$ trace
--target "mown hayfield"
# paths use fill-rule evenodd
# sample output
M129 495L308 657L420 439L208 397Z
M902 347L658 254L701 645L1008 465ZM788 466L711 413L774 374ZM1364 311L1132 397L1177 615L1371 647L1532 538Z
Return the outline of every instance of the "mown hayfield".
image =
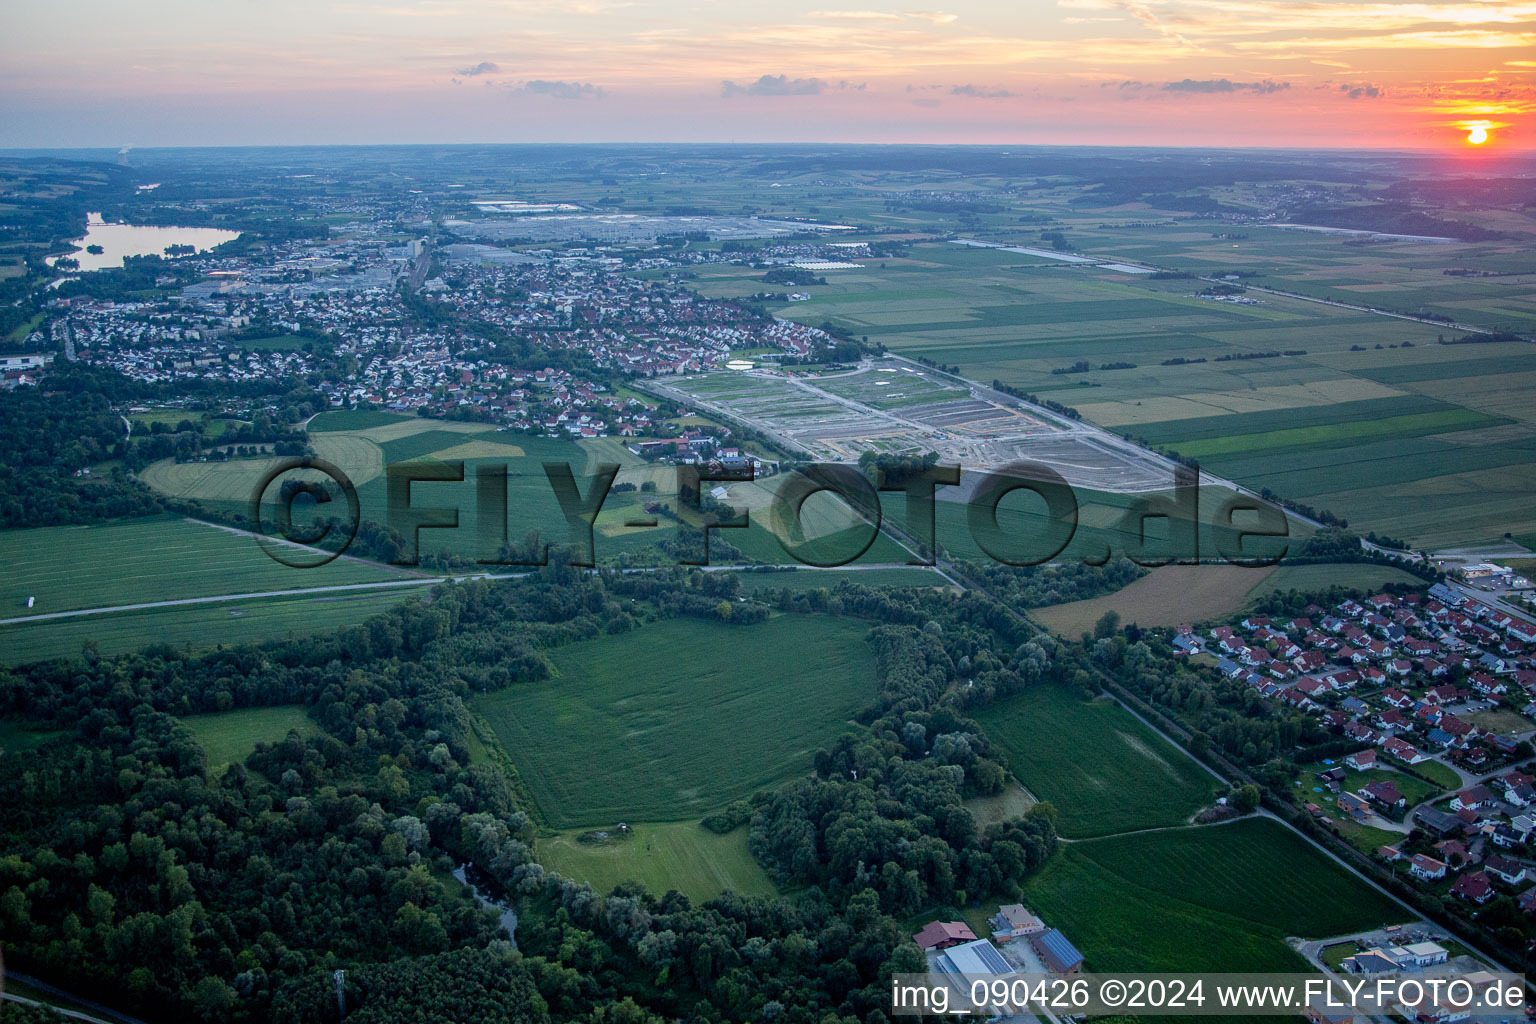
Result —
M151 644L167 644L178 649L204 650L224 646L303 638L362 621L403 602L423 599L430 586L419 585L313 595L176 606L0 626L0 664L19 664L79 655L88 641L100 655L111 655L137 651Z
M1072 939L1095 971L1285 971L1305 969L1303 960L1283 942L1287 936L1317 938L1412 920L1416 916L1344 869L1286 827L1268 819L1248 819L1234 823L1109 838L1067 845L1036 875L1025 882L1025 902Z
M874 671L863 624L819 616L782 615L750 627L693 619L667 620L627 634L589 641L550 652L559 675L475 699L473 703L519 768L545 818L559 828L692 819L771 784L809 770L812 752L844 730L851 715L875 697Z
M1182 824L1210 801L1218 780L1108 697L1085 701L1067 687L1045 684L981 710L975 716L990 739L1003 751L1011 771L1036 796L1057 806L1059 829L1064 836L1076 838Z
M1249 568L1234 565L1214 564L1189 566L1170 565L1157 568L1118 591L1096 598L1035 609L1029 614L1052 631L1070 639L1090 630L1107 611L1119 612L1123 622L1145 626L1169 626L1221 618L1241 609L1250 601L1250 594L1275 572L1275 567Z
M748 830L744 827L722 836L693 821L631 825L630 836L620 839L615 825L607 829L611 838L602 842L582 842L579 830L537 840L536 857L547 868L576 881L589 883L600 892L607 892L622 882L636 882L658 895L674 889L684 893L697 903L712 899L727 890L749 895L773 895L777 890L762 867L753 860L748 850Z
M162 493L178 498L248 505L256 487L276 468L291 463L290 457L240 458L223 461L178 463L171 459L163 459L146 467L138 475L143 482ZM334 432L316 435L312 443L317 456L334 464L357 486L361 486L384 473L384 455L379 445L359 434ZM295 472L294 478L324 480L324 475L316 472ZM265 496L272 501L275 489Z
M1009 780L1002 792L991 796L972 797L964 801L966 808L979 826L1022 818L1037 802L1036 798L1014 780Z
M190 728L207 755L209 768L216 770L229 764L242 762L253 752L258 742L281 742L293 730L305 737L321 735L321 727L299 706L281 705L268 707L247 708L225 712L184 717L181 721Z
M263 591L408 578L402 571L342 558L313 569L296 569L276 562L263 552L254 538L179 518L158 517L102 526L62 526L0 532L0 558L8 568L0 588L0 619L60 611L232 593ZM34 608L26 609L27 597L36 597Z

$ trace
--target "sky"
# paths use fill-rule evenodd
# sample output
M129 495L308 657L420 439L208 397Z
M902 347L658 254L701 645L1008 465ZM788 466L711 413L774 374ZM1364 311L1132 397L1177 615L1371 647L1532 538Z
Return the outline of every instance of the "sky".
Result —
M967 0L930 8L823 0L661 2L657 0L154 0L74 0L65 8L11 2L0 14L0 147L533 142L833 142L1402 148L1489 152L1536 148L1536 1L1503 3L1476 0Z

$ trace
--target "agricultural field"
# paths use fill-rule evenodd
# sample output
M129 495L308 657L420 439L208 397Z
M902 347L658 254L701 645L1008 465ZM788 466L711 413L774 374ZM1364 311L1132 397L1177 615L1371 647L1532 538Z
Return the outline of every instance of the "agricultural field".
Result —
M1250 818L1223 825L1194 827L1066 844L1038 874L1024 882L1024 901L1051 924L1061 928L1086 957L1088 969L1099 971L1284 971L1305 969L1301 958L1285 944L1285 937L1322 937L1412 920L1416 916L1332 861L1289 829L1269 819Z
M167 516L99 526L58 526L0 532L0 555L8 569L0 586L0 620L91 607L101 607L214 595L405 579L413 575L398 569L342 558L313 569L295 569L270 559L252 538L205 524ZM26 607L28 597L36 598L32 609Z
M1155 509L1174 501L1170 473L1169 489L1137 494L1124 494L1073 486L1078 513L1071 540L1056 558L1061 560L1102 559L1106 553L1121 554L1144 549L1147 558L1198 556L1202 563L1225 564L1220 553L1240 551L1246 557L1275 557L1299 548L1313 532L1309 525L1287 516L1285 537L1273 539L1238 537L1243 528L1254 528L1244 516L1237 517L1237 528L1213 525L1219 509L1233 492L1209 484L1199 488L1193 551L1182 540L1188 536L1189 520L1183 508L1172 508L1171 519L1152 518L1144 522L1129 513L1149 501ZM1044 501L1025 489L1006 494L996 509L1004 557L1043 556L1053 524ZM980 560L992 557L978 544L970 525L967 498L975 492L969 485L973 474L965 474L959 488L939 488L935 504L936 534L941 550L955 558ZM897 502L889 513L902 525L904 511Z
M1311 301L1307 298L1440 313L1484 328L1529 332L1536 323L1536 293L1528 276L1447 279L1441 271L1451 266L1507 272L1512 243L1350 245L1347 239L1272 228L1244 229L1249 237L1229 243L1183 220L1159 227L1116 227L1100 212L1081 213L1046 202L1040 210L1056 216L1074 246L1093 257L1143 260L1192 274L1250 273L1248 305L1197 297L1199 279L1165 280L1001 250L922 242L897 258L830 273L809 300L775 308L776 314L816 325L828 320L899 354L935 360L982 384L994 380L1074 406L1092 422L1200 460L1211 472L1334 512L1362 526L1428 547L1536 532L1536 415L1526 397L1536 377L1536 351L1517 341L1450 345L1464 330ZM734 267L701 273L701 286L715 295L759 290ZM827 382L899 413L904 405L864 393L868 386Z
M1053 632L1072 639L1090 630L1107 611L1117 611L1124 623L1152 627L1201 622L1225 617L1246 606L1254 589L1276 572L1276 567L1248 568L1232 565L1206 564L1189 566L1170 565L1157 568L1118 591L1101 597L1031 610L1030 615Z
M1200 808L1208 804L1220 782L1108 697L1085 701L1063 685L1042 685L983 709L975 716L991 740L1002 750L1010 770L1030 792L1058 808L1058 828L1064 837L1079 838L1185 824Z
M1428 586L1420 578L1393 566L1368 563L1319 563L1300 565L1280 565L1254 587L1251 596L1256 599L1268 593L1295 591L1306 593L1316 592L1336 586L1368 592L1380 590L1386 584L1402 584Z
M0 665L18 664L79 655L88 642L98 654L109 655L134 652L150 644L164 644L180 650L204 650L222 646L295 639L316 635L364 620L404 602L423 600L430 586L421 585L165 607L0 626Z
M861 625L833 618L780 615L760 624L744 627L693 619L666 620L630 633L580 643L550 652L559 675L473 699L472 706L489 724L526 781L544 818L557 828L613 827L620 823L693 820L732 801L809 769L811 753L848 727L850 717L875 697L874 668Z
M305 737L319 736L323 730L299 705L266 706L184 717L181 721L190 728L207 755L209 770L218 771L230 764L243 762L254 750L258 742L279 743L293 730Z
M639 485L647 480L666 485L654 498L675 504L675 476L658 473L612 438L576 441L500 431L483 424L408 417L375 411L336 410L318 414L308 425L315 453L336 465L357 488L362 518L379 523L388 522L386 466L409 461L465 463L463 482L422 482L411 485L412 508L458 509L457 528L423 530L418 535L422 555L441 552L475 559L494 558L503 538L502 523L490 524L491 536L481 537L475 479L481 468L508 467L508 494L505 538L520 543L530 530L538 530L545 541L561 544L568 530L542 466L544 462L569 463L583 494L590 485L590 477L600 463L617 463L624 469L617 481ZM280 460L256 458L222 462L177 464L167 459L148 467L141 476L150 486L175 497L198 500L214 509L246 517L253 488ZM623 525L642 516L639 491L610 493L596 522L596 544L599 560L648 545L675 532L676 521L664 519L658 528L640 529ZM294 478L322 479L318 473L294 473Z
M1289 591L1314 592L1336 586L1363 591L1375 591L1390 583L1426 585L1422 580L1399 568L1371 563L1326 563L1289 565L1253 568L1225 564L1171 565L1157 568L1118 591L1096 598L1035 609L1028 614L1052 631L1072 639L1091 629L1106 611L1119 612L1123 622L1148 627L1166 627L1184 623L1196 623L1224 619L1272 593Z
M589 883L599 892L607 892L622 882L637 882L658 896L676 888L698 903L714 898L727 890L749 895L773 895L777 890L762 867L755 862L748 851L746 827L721 836L692 821L632 825L629 835L622 837L614 830L606 830L609 837L600 841L582 841L587 832L575 831L538 839L536 849L539 861L549 869L577 881Z

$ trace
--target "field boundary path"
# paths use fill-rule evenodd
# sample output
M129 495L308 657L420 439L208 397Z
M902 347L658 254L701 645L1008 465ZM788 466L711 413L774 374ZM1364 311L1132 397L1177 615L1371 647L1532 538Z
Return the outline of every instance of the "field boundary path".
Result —
M66 999L85 1007L100 1017L79 1011L56 1006L12 993L4 993L0 1000L35 1006L46 1006L67 1018L99 1024L147 1024L143 1020L121 1013L94 1001L74 994L36 978L15 972L6 971L0 978L9 977L44 993Z
M330 593L487 580L491 581L526 578L531 572L487 573L432 576L414 575L406 579L234 593L79 609L0 619L0 626L22 624L87 616L182 606ZM887 570L892 569L935 570L933 566L911 566L904 563L878 563L832 567L799 566L795 572L836 572ZM751 572L759 566L730 564L696 567L705 572ZM666 567L628 567L619 571L625 575L660 571ZM957 586L962 586L940 570L938 574ZM753 573L765 576L781 573ZM592 569L594 573L606 570Z
M400 580L331 585L315 587L238 593L147 602L64 611L1 619L0 626L70 618L76 617L191 605L326 593L428 585L473 580L491 580L517 578L529 574L523 573L501 574L486 573L460 576L416 577Z

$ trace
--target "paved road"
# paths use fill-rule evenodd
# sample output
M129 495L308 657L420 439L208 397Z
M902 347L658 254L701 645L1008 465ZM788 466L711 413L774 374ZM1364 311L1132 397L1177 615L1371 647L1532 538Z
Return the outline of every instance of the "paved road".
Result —
M1374 307L1303 295L1245 283L1241 286L1248 290L1355 311L1360 311L1391 318L1427 324L1447 330L1464 331L1470 333L1487 334L1494 333L1490 329L1452 322L1448 322L1411 314L1398 313ZM1201 277L1200 280L1215 283L1229 283L1214 277Z
M225 594L79 609L0 619L0 626L105 614L182 606L293 596L429 585L478 580L506 580L530 576L530 572L516 572L412 577L407 579ZM794 572L839 572L902 569L935 571L955 586L962 586L947 575L929 566L914 566L903 563L877 563L832 567L797 566ZM751 571L762 567L743 564L692 566L704 572ZM672 566L621 568L623 575L661 571ZM788 575L788 573L759 573L754 575Z
M515 578L526 574L477 574L451 577L416 577L400 580L226 594L80 609L0 619L0 626L95 615L212 603L216 603L279 597L428 585L454 581Z
M143 1020L119 1012L87 998L82 997L36 978L15 972L0 972L0 978L9 977L42 992L77 1004L90 1010L91 1014L54 1007L60 1013L69 1018L97 1024L145 1024ZM49 1005L10 993L5 993L2 1000L33 1005Z

